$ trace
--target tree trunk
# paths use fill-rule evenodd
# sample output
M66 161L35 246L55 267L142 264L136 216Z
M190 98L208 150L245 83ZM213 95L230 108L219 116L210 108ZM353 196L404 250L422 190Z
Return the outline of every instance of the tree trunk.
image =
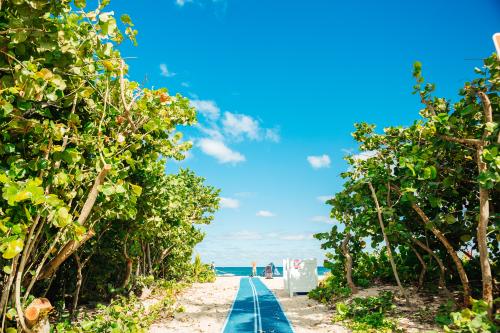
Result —
M151 258L151 254L150 245L148 242L146 245L147 260L148 268L148 274L151 275L153 270Z
M464 294L463 297L464 306L468 306L470 302L470 290L468 278L464 269L462 262L453 248L447 239L441 231L434 227L431 227L430 230L443 245L454 262L462 284ZM413 202L411 204L413 210L417 213L424 225L426 225L431 222L427 215L422 210L417 203ZM400 189L396 186L392 185L392 188L401 194Z
M348 245L351 235L350 233L347 233L342 243L341 248L342 246L342 251L345 257L345 268L346 278L348 285L351 290L352 294L357 294L358 290L354 283L352 279L352 268L353 260L348 248Z
M142 256L142 272L143 276L146 276L148 274L146 262L146 252L145 247L143 242L141 240Z
M50 333L50 324L48 318L48 313L52 310L52 306L49 300L45 298L35 298L32 302L26 309L24 313L24 317L26 318L26 323L30 330L34 333Z
M111 165L105 164L100 172L96 178L92 187L89 193L82 209L78 218L78 223L83 226L85 224L88 217L94 205L98 195L99 191L99 186L103 184L106 176L111 169Z
M488 303L488 313L491 317L493 308L493 282L490 263L488 258L487 229L490 215L489 208L489 190L479 185L479 219L477 227L477 245L479 250L483 292L483 299ZM489 145L488 137L492 134L485 125L482 139L458 138L445 136L444 139L450 141L465 144L476 148L476 161L479 175L487 170L487 166L482 159L482 154L485 147ZM493 122L493 111L490 99L485 92L479 91L477 93L483 105L484 121L484 125ZM500 132L499 137L498 141L500 142ZM467 305L469 301L467 296Z
M123 255L126 262L125 273L122 283L120 287L121 288L126 288L130 281L131 274L132 270L132 266L133 262L132 261L128 255L127 250L127 244L126 240L125 240L123 248Z
M439 287L443 289L447 295L449 293L446 287L445 280L445 272L446 270L444 265L440 258L427 246L423 243L416 239L412 239L412 243L413 242L418 246L428 253L437 263L439 267L440 270Z
M136 277L139 276L141 271L140 270L140 256L137 260L136 275L135 273Z
M414 247L411 247L411 248L415 254L420 263L422 267L419 277L418 284L418 289L421 289L423 285L425 275L427 270L427 266L425 262L421 256L418 252Z
M85 233L80 241L71 240L62 248L55 258L45 265L38 276L37 280L41 280L46 279L52 276L62 263L69 257L85 242L95 235L94 230L89 230Z
M489 211L489 191L480 185L479 190L479 220L477 228L477 244L480 256L480 262L482 277L483 298L488 304L488 314L491 315L493 306L493 289L491 268L488 256L487 233L490 212ZM487 167L482 158L483 147L482 146L477 149L477 161L479 173L486 171Z
M163 261L170 253L173 250L174 246L175 245L172 245L165 249L164 249L160 256L159 256L155 262L155 266L161 266L161 264Z
M440 241L446 249L455 264L458 273L462 284L464 294L463 297L465 306L468 306L470 302L470 292L469 281L463 266L462 262L453 248L445 236L435 227L431 227L430 229L433 233ZM427 216L416 203L412 203L412 207L416 212L426 226L431 221Z
M76 311L78 304L79 296L82 283L82 266L79 255L76 253L74 253L75 262L77 267L77 277L74 294L73 295L73 303L71 311L71 314L73 318L73 320L76 316L77 311Z
M400 281L395 262L392 253L390 246L389 240L386 234L382 216L382 212L380 207L376 193L371 182L367 182L369 187L376 207L378 219L386 246L387 252L388 257L397 283L401 293L405 298L407 305L409 304L409 299L407 294Z
M6 307L9 297L11 289L14 279L17 268L18 258L19 260L19 255L17 255L12 261L11 268L11 272L8 277L6 285L3 285L3 289L1 298L0 303L0 310L2 314L2 323L0 332L4 331L5 318L6 312Z
M48 263L43 268L37 280L45 279L51 276L67 258L73 254L83 243L95 235L95 234L92 230L88 230L87 232L80 241L71 240L61 249L54 259L53 259ZM80 225L84 226L97 198L99 191L99 187L104 181L106 176L111 169L111 165L105 164L96 178L84 204L77 221Z

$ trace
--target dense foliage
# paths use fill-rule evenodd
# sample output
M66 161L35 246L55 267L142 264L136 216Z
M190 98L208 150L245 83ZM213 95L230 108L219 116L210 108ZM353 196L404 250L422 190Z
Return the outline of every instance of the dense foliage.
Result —
M396 325L388 319L386 318L386 314L392 310L395 306L392 302L393 296L392 292L386 291L387 292L382 292L377 296L353 298L349 303L339 302L336 305L337 314L334 319L336 321L346 321L343 323L354 331L371 332L392 332L396 329ZM349 318L349 322L345 320Z
M182 310L174 307L174 300L175 294L185 287L182 283L170 283L163 281L161 288L156 289L162 291L162 295L158 295L158 301L151 305L146 306L136 297L119 297L112 300L110 304L106 305L99 304L92 315L86 315L77 322L71 320L63 317L58 319L58 323L55 328L58 333L79 333L84 332L107 333L113 333L132 332L137 333L148 332L151 325L162 315L172 315L174 312Z
M358 287L379 281L396 283L402 296L407 296L405 285L414 284L421 288L428 286L444 294L448 293L447 285L461 293L464 307L470 305L471 296L481 299L490 318L494 317L495 299L499 294L494 277L498 275L500 212L500 154L500 132L498 124L500 120L500 62L495 55L485 59L483 69L476 68L477 78L465 84L460 91L460 100L453 104L447 99L432 96L435 86L424 82L419 62L414 65L415 93L419 95L424 106L420 113L422 117L411 125L384 128L383 133L376 133L374 124L356 123L353 137L359 144L360 154L345 157L350 167L341 175L345 181L343 189L327 202L332 206L331 215L338 223L328 232L317 234L316 238L323 241L322 248L329 250L327 265L332 269L332 276L310 295L326 302L346 294L345 288L355 294Z
M19 325L28 330L23 311L33 298L44 295L60 309L75 311L80 296L87 302L106 299L133 289L140 275L177 281L186 276L200 275L200 267L191 263L193 247L203 239L203 234L195 225L210 223L218 206L218 190L204 184L204 179L185 169L175 174L165 174L165 164L168 159L182 160L191 143L183 140L178 128L196 123L195 112L187 99L179 95L171 96L166 89L151 90L127 78L128 66L116 48L126 37L135 43L136 32L128 15L122 15L118 23L111 11L106 11L107 1L101 1L95 10L86 10L85 1L0 0L0 187L2 193L0 204L0 267L2 329Z

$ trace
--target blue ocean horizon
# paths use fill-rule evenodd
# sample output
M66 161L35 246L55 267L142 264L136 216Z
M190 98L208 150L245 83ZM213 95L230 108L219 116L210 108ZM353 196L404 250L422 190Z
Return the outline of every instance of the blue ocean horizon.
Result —
M216 272L217 276L251 276L252 268L248 266L234 267L220 267L216 266ZM328 272L330 272L330 270L322 266L318 266L317 269L319 276L323 275ZM257 271L258 275L263 275L265 267L261 266L257 266ZM282 277L283 274L283 267L279 266L276 267Z

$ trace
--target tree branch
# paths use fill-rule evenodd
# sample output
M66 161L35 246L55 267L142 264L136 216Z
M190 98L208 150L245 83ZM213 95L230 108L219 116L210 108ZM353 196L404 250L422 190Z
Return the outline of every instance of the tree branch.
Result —
M450 136L444 135L443 135L438 136L446 141L448 141L458 143L470 146L478 146L483 144L482 140L477 139L463 138L458 138Z
M93 186L90 191L80 214L78 218L78 222L80 225L84 225L97 198L98 192L98 187L103 183L105 178L107 174L111 169L111 165L105 164L103 168L98 175L94 182Z
M131 102L127 103L125 95L125 91L124 72L125 62L121 59L120 66L120 94L123 106L125 110L124 114L127 120L130 124L132 126L134 133L137 129L137 128L133 121L131 117L130 112L132 106L135 101L134 97Z
M95 232L92 230L88 230L79 241L73 240L69 241L59 252L54 259L53 259L43 268L38 277L37 280L42 280L51 277L56 271L63 262L69 257L84 243L95 235Z
M94 230L89 230L83 237L82 239L78 241L72 240L66 243L66 244L59 252L54 259L53 259L43 267L40 274L37 278L37 280L45 279L53 275L60 265L79 248L82 244L95 235ZM92 188L91 189L78 219L78 223L83 226L85 223L94 205L98 195L98 188L104 181L107 174L111 169L111 165L106 164L96 178Z

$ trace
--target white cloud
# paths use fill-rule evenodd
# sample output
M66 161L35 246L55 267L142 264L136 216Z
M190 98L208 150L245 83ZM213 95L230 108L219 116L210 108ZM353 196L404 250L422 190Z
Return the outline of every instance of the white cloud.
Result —
M219 4L224 9L225 9L227 0L175 0L175 2L177 6L182 7L187 4L190 3L196 4L202 6L207 3L211 3L216 5Z
M279 136L278 129L265 129L260 127L259 121L248 115L225 112L223 117L221 117L221 111L214 100L203 100L196 98L190 101L192 107L196 108L198 112L204 116L202 124L196 125L200 132L204 134L204 138L198 140L198 146L204 153L212 156L218 159L220 163L231 163L235 164L246 160L245 155L233 150L228 146L228 142L239 142L245 139L261 141L263 139L275 142L279 142Z
M266 139L273 142L278 143L280 140L279 130L277 129L266 129L265 132L265 139Z
M330 195L325 195L323 196L319 196L315 198L319 201L319 202L324 203L328 200L329 200L334 197Z
M260 233L253 231L246 230L243 230L239 231L226 234L221 237L222 239L235 240L258 240L263 239L263 237Z
M225 111L223 121L222 119L223 130L229 137L240 141L244 139L245 137L251 140L267 140L276 143L280 141L279 129L270 129L262 128L259 121L248 115L244 114L238 114Z
M191 106L195 108L204 116L210 120L214 120L213 121L218 119L220 115L220 109L213 100L199 100L195 99L197 100L191 100L190 102Z
M160 74L165 77L172 77L176 75L176 73L170 72L166 64L163 63L159 65L160 70Z
M220 200L220 206L221 208L225 208L234 209L239 208L240 204L239 200L231 198L223 197L221 197Z
M330 224L334 224L335 222L335 220L330 218L331 217L325 216L313 216L312 218L311 216L311 221L316 222L320 222Z
M330 158L328 155L324 154L320 156L308 156L307 159L311 166L315 169L326 168L330 167L330 162L331 164Z
M192 2L192 0L176 0L175 2L178 6L182 7L183 6L187 3Z
M371 158L377 155L377 151L365 151L358 154L352 155L353 159L358 160L366 160Z
M203 133L207 135L212 139L219 141L224 141L224 137L223 135L215 124L214 123L212 127L205 127L200 125L196 125L197 128Z
M269 211L265 210L261 210L256 213L256 216L263 217L272 217L276 216L275 214Z
M190 87L190 84L187 82L181 82L181 86L183 87L187 87L185 88Z
M247 115L241 114L234 114L230 112L225 112L223 121L222 122L225 132L231 136L240 140L245 136L252 140L256 140L260 138L260 130L258 121Z
M282 240L293 241L300 241L304 240L313 239L313 235L311 234L291 234L287 235L281 236L278 238Z
M203 138L198 141L198 145L202 151L206 154L211 156L217 159L221 163L232 163L234 164L245 161L245 156L238 152L232 150L221 141L207 138Z

